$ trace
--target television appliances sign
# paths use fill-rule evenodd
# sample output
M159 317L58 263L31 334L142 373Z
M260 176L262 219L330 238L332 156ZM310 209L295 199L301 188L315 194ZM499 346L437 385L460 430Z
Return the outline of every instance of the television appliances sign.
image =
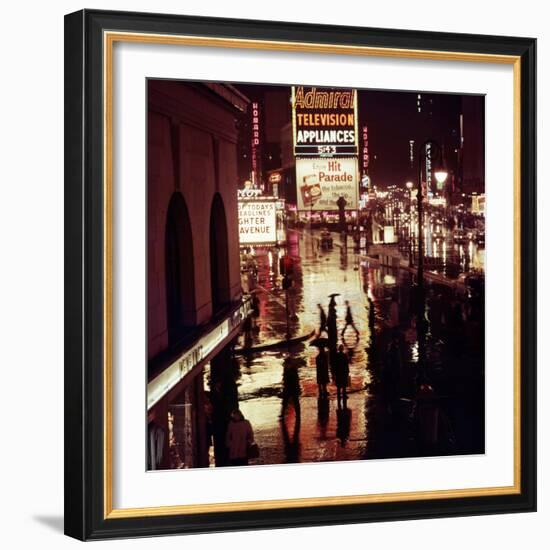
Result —
M313 157L354 156L358 154L357 107L357 91L350 89L339 89L298 86L292 88L292 113L294 140L294 153L296 157Z

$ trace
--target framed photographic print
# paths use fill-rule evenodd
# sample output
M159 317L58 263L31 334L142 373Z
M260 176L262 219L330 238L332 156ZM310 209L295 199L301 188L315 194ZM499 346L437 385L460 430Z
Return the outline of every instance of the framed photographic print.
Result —
M67 534L82 540L527 511L536 509L535 39L83 10L65 17L65 342L65 528Z

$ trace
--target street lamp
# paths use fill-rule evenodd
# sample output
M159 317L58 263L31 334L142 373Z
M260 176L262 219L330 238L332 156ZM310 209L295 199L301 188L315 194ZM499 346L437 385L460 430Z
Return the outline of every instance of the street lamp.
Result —
M441 185L446 181L448 174L443 165L442 152L441 146L435 140L426 140L420 147L418 155L418 163L417 200L418 224L418 263L417 278L419 290L422 293L424 284L423 275L424 260L423 211L422 171L422 166L427 154L428 146L430 151L430 157L431 169L435 176L437 182Z
M413 256L412 239L412 190L414 186L413 181L407 181L405 185L409 192L409 267L412 267L413 263L413 259L412 254Z
M420 147L418 154L417 206L418 220L418 256L417 279L417 322L416 326L417 330L419 364L420 370L425 367L424 363L426 354L426 340L427 328L424 316L425 305L424 282L424 246L423 223L423 202L422 179L422 166L427 157L430 162L430 168L437 181L441 186L447 178L447 173L443 166L442 150L439 144L432 140L427 140Z

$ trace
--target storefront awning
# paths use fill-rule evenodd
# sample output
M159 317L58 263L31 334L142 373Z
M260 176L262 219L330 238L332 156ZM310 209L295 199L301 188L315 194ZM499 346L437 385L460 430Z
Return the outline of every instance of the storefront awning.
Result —
M233 309L221 320L198 336L193 343L184 350L178 357L147 384L147 405L148 411L161 400L183 379L191 375L214 356L238 335L241 324L250 312L250 300L244 300L241 304Z

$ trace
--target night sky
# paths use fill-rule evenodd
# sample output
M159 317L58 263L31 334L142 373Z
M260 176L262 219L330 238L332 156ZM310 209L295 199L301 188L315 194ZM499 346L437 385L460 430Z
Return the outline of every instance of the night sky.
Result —
M370 162L368 172L374 185L381 188L393 185L401 186L408 180L417 178L417 158L419 144L428 139L434 139L442 145L446 167L452 173L459 174L458 159L460 147L460 114L464 112L464 126L463 135L470 136L463 148L463 162L471 167L462 170L476 173L476 191L483 192L484 118L484 96L426 93L421 91L401 92L370 90L358 90L358 116L359 138L363 124L368 126ZM244 85L238 84L234 86L252 100L256 100L263 104L263 136L266 143L280 142L280 130L291 121L290 86ZM409 153L409 140L415 140L414 160L411 167Z

